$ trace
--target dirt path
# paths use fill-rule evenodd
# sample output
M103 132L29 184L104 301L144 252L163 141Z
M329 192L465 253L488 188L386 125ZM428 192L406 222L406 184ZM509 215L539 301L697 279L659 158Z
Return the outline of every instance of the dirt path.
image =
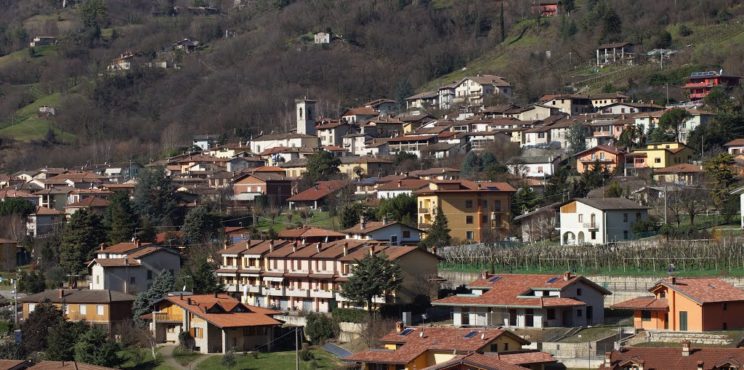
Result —
M173 353L177 346L175 345L167 345L160 347L158 352L161 354L165 364L174 370L191 370L195 369L199 364L212 356L216 356L213 354L203 355L196 359L192 362L185 366L179 363L174 357Z

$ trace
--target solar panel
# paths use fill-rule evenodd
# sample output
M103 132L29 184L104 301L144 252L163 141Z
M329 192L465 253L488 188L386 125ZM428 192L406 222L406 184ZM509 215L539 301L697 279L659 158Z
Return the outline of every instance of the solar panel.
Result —
M405 336L411 333L414 329L412 328L407 328L403 330L400 334L401 336Z
M489 282L494 282L498 281L501 277L497 275L495 276L493 276L488 279Z
M471 331L465 335L464 338L470 338L474 337L477 333L477 331Z
M548 279L547 283L553 283L559 279L558 277L550 277L552 278Z

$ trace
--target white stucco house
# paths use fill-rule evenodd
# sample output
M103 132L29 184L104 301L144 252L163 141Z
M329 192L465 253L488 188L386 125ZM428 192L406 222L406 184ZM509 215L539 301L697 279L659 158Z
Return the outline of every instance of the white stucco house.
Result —
M90 271L90 289L109 289L134 294L144 291L149 288L158 274L168 270L174 277L180 272L180 256L178 252L172 249L134 241L130 243L121 243L108 247L103 246L96 254L96 258L88 264Z
M558 168L561 161L561 156L530 156L528 157L520 157L514 158L507 163L507 167L512 174L523 177L532 178L544 178L553 176Z
M612 293L589 279L566 272L560 275L504 274L495 274L483 273L478 280L473 281L467 286L471 293L454 295L433 301L431 305L451 307L453 311L453 325L457 327L494 326L510 328L577 327L604 323L604 296Z
M347 239L366 240L372 240L388 242L392 245L411 244L416 244L421 241L422 230L396 221L367 221L362 219L361 222L350 228L341 232L347 235Z
M636 221L648 219L648 209L631 200L624 198L580 198L564 203L560 208L560 220L559 224L561 239L561 245L598 244L634 239L635 237L632 226Z

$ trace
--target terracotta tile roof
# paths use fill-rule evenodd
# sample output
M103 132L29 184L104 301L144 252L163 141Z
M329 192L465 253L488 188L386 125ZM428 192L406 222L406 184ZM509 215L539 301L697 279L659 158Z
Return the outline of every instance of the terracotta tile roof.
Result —
M46 216L63 215L66 213L55 209L51 209L46 207L37 207L36 211L33 213L39 216Z
M0 370L17 370L26 369L28 364L25 360L14 360L0 359Z
M361 223L358 223L352 227L342 231L346 234L356 234L365 235L372 232L398 224L405 228L409 228L411 229L418 230L417 228L406 225L401 223L397 221L386 222L378 221L366 221L363 228Z
M406 364L422 354L430 350L451 352L468 353L480 350L502 335L507 335L523 344L529 344L529 342L508 331L499 329L481 329L438 327L409 327L400 332L395 330L379 339L383 343L394 343L401 346L395 351L387 350L374 350L355 353L345 358L345 361L386 364Z
M449 306L456 305L488 306L553 307L578 306L585 305L585 303L576 299L564 297L529 296L533 290L562 290L576 282L581 281L593 287L602 294L611 294L609 291L581 276L572 275L501 274L486 274L485 276L469 284L470 288L488 289L480 295L455 295L431 302L435 305Z
M578 153L574 154L575 158L587 153L595 151L602 151L611 153L616 154L622 154L626 153L622 150L618 148L612 146L604 145L597 145L597 146L590 148Z
M0 199L9 198L37 198L37 196L28 192L22 190L8 189L3 189L1 190L0 191Z
M506 362L498 359L492 356L487 356L478 353L474 353L469 355L459 355L454 357L450 360L442 363L424 368L423 370L440 370L461 369L460 365L471 366L466 368L468 369L472 367L483 370L523 370L528 368Z
M32 294L20 299L21 302L28 303L40 303L48 300L54 303L60 303L64 302L71 303L100 303L121 302L134 301L135 297L132 295L126 294L122 292L111 290L70 289L54 289L50 290L46 290L40 293Z
M640 297L617 303L611 306L612 309L644 310L652 310L667 311L669 307L666 299L658 299L654 296L647 296L643 297Z
M346 181L340 180L332 180L330 181L320 181L314 186L289 198L287 200L293 202L304 201L316 201L324 198L340 190L346 185Z
M242 304L237 299L233 298L226 294L218 294L214 295L208 294L206 295L168 296L163 299L184 309L220 328L237 327L264 326L274 326L281 325L281 322L270 316L278 314L281 312L264 308Z
M724 144L724 146L728 147L731 146L744 146L744 138L736 138L738 139L734 139Z
M138 249L142 247L150 245L150 243L137 244L130 242L124 242L116 244L107 247L101 250L96 251L96 253L122 254Z
M42 361L28 368L30 370L114 370L114 368L105 367L72 361Z
M699 304L718 302L744 301L744 291L723 280L715 278L683 278L675 277L673 283L671 278L667 278L661 281L649 291L655 291L661 286L674 290L688 297Z
M725 365L732 365L738 369L744 362L744 348L691 348L689 356L683 356L681 346L672 348L637 347L625 348L610 353L610 366L604 364L599 368L617 370L628 368L633 365L641 365L645 369L699 369L701 364L703 370L710 370L729 367Z
M518 365L554 363L556 360L550 353L536 351L534 352L504 353L505 354L497 353L489 353L483 354L487 357L495 357L505 362Z
M427 188L421 189L414 192L416 194L458 193L463 192L515 192L516 190L510 184L503 182L477 182L469 180L435 180L430 183L437 186L435 188L431 185Z
M329 120L331 121L326 121L316 125L316 129L318 130L329 129L333 129L347 124L346 122L339 120Z
M427 180L415 179L402 179L397 181L391 181L377 186L377 191L391 191L398 190L402 191L407 190L417 190L427 186L431 182Z
M351 108L344 112L342 115L343 116L360 115L365 116L378 116L379 114L376 110L371 107L363 106L364 107L359 107Z
M427 91L407 97L406 100L426 99L429 98L437 98L438 96L438 92L436 91Z
M689 173L702 173L703 171L702 166L687 163L683 163L655 170L654 173L666 174Z
M492 85L500 87L507 87L512 85L502 77L493 75L479 75L477 76L467 77L462 80L469 79L478 83L482 85Z
M345 237L345 234L340 233L335 231L318 228L310 226L304 226L297 228L291 229L287 229L283 230L278 233L279 238L288 239L298 239L312 237Z
M421 135L404 135L391 138L388 139L388 142L398 142L419 141L428 141L436 138L437 136L438 135L430 134L425 134Z
M461 170L452 168L443 168L433 168L413 171L409 173L412 176L418 177L423 176L433 176L447 174L459 174Z
M88 197L81 200L77 202L67 205L66 208L103 208L108 207L111 203L110 201L96 196Z

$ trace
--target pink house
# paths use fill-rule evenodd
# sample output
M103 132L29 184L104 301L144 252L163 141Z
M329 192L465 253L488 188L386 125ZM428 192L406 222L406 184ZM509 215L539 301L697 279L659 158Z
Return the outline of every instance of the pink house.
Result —
M533 12L539 12L539 15L549 17L557 15L559 10L560 1L556 0L540 0L534 2L532 6Z

